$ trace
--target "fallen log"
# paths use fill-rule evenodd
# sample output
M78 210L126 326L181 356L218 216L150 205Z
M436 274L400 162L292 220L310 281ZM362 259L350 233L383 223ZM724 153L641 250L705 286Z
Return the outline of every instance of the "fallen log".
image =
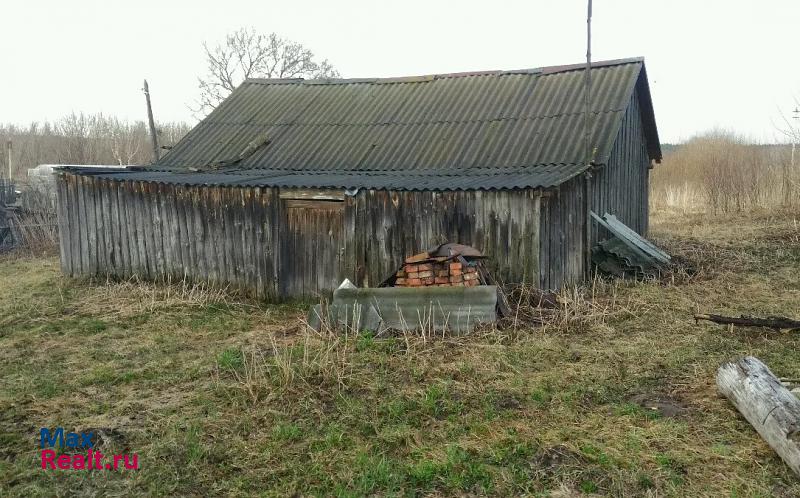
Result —
M726 362L719 367L717 374L717 385L719 390L736 408L770 446L795 473L800 477L800 400L785 388L764 363L751 355L736 361Z
M716 323L770 328L778 330L783 329L795 330L800 328L800 321L784 317L776 317L760 318L744 316L736 317L729 317L712 314L695 314L694 319L698 322L702 320L710 321Z

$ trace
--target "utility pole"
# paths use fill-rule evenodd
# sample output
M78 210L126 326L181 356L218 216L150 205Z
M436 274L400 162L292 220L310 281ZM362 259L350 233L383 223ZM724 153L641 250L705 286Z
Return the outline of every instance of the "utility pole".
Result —
M587 167L591 167L592 157L592 153L590 133L590 122L591 104L590 100L591 80L591 28L592 6L592 0L588 0L587 17L587 40L586 63L584 87L584 109L585 113L584 120L585 144L586 162Z
M146 101L149 125L153 154L153 163L157 162L160 158L158 142L151 104L148 82L144 80L143 90L146 97Z
M590 245L592 241L592 221L591 212L593 207L591 202L592 196L592 175L591 171L592 163L591 128L591 103L590 99L591 81L591 32L592 0L588 0L586 24L587 30L587 39L586 62L584 82L584 126L585 156L586 166L584 174L584 200L586 208L585 217L586 218L583 236L583 240L585 275L591 277L592 266Z
M8 140L6 144L7 154L7 161L8 177L10 183L12 179L12 149L13 145L11 140Z

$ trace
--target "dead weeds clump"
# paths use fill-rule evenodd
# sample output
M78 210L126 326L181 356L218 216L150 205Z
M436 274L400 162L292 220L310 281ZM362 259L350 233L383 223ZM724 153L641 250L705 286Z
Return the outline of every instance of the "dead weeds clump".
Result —
M85 286L84 291L78 298L75 304L84 313L108 317L123 317L146 313L153 313L173 309L218 305L234 308L256 308L256 305L247 303L241 296L226 287L218 287L205 283L194 283L186 279L161 282L148 282L135 277L125 280L116 280L109 277L104 280L93 280L93 285Z
M623 296L620 292L621 286L637 285L641 283L604 279L597 275L585 285L567 286L556 292L546 292L529 285L518 285L506 286L503 290L505 300L508 304L509 312L500 322L498 328L515 330L536 327L545 332L560 332L564 333L589 331L595 328L605 327L611 322L646 312L649 306L646 302L634 299L630 294Z

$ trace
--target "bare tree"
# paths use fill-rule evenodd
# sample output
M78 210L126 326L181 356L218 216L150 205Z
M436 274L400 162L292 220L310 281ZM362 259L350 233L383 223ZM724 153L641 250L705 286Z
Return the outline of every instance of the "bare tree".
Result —
M779 107L778 111L781 118L782 124L776 125L773 121L773 127L791 141L791 152L790 161L784 164L783 184L784 198L784 203L788 205L792 202L794 193L800 186L800 180L794 180L794 178L800 177L800 169L796 165L797 145L800 140L800 128L797 127L800 122L800 101L794 97L795 108L791 120Z
M205 76L198 79L201 93L196 112L200 114L208 113L230 94L241 82L248 78L335 78L340 76L327 59L319 61L311 50L296 42L279 37L276 33L264 34L258 33L252 28L242 28L232 33L228 34L224 43L213 47L203 44L206 55L208 70Z
M27 176L26 170L41 164L149 164L151 156L146 144L148 140L147 125L142 121L131 122L100 114L73 113L53 122L34 122L25 127L0 123L0 147L8 140L13 142L13 176L20 181ZM181 122L175 123L164 122L156 124L159 141L169 148L188 132L190 126ZM0 171L7 171L6 154L0 154Z

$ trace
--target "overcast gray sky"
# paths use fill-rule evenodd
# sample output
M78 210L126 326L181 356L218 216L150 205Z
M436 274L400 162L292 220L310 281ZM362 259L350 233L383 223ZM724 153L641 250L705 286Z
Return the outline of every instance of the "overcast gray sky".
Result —
M380 77L491 69L512 69L581 62L585 56L585 0L469 1L275 0L135 0L4 0L2 7L0 94L0 122L22 123L57 118L72 111L101 112L129 119L145 119L144 99L140 90L143 77L149 80L157 120L193 120L188 107L197 96L197 76L204 72L202 41L219 42L228 32L244 26L279 34L305 44L320 56L329 59L345 77ZM762 141L773 141L777 138L772 123L780 120L778 108L788 112L794 108L793 98L800 95L800 64L797 57L800 44L800 0L594 0L593 53L594 60L645 56L662 142L674 142L715 126L731 129Z

